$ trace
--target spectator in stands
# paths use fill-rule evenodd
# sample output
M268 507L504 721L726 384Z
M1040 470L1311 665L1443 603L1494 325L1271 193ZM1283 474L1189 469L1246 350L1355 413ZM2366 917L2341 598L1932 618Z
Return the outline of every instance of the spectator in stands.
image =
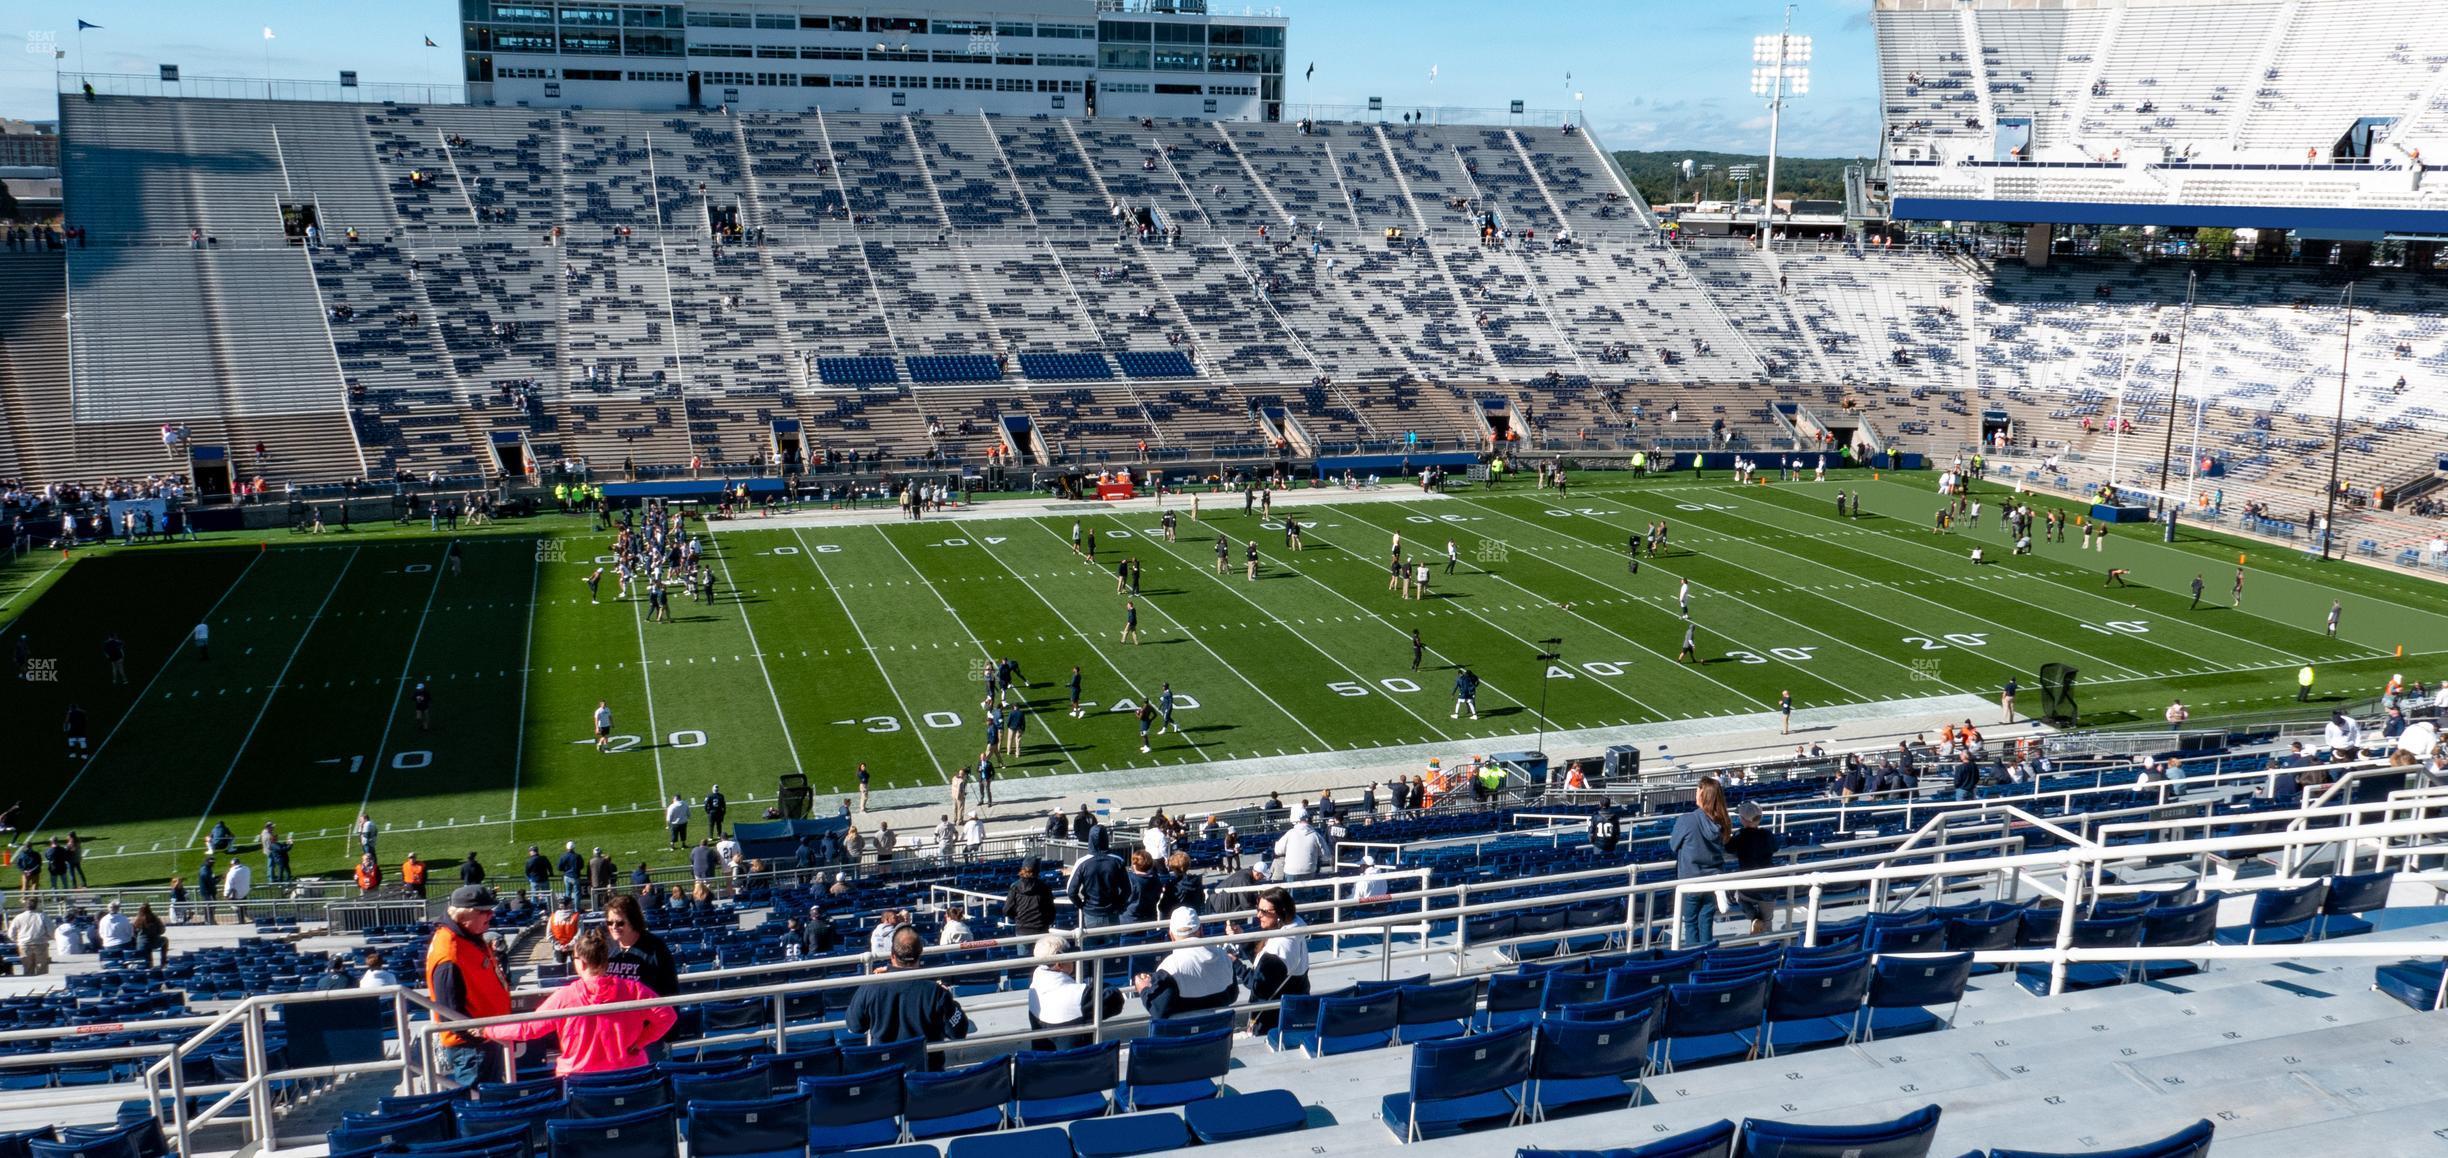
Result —
M1120 989L1110 986L1091 986L1077 978L1078 966L1072 962L1051 960L1065 953L1069 943L1063 934L1049 933L1038 938L1032 953L1039 962L1031 977L1027 1010L1031 1029L1041 1031L1081 1025L1091 1020L1091 1001L1103 1006L1093 1017L1111 1018L1120 1014L1125 1000ZM1038 1038L1031 1043L1031 1048L1042 1051L1072 1048L1090 1043L1092 1034L1073 1032Z
M369 949L365 955L363 963L363 971L357 980L357 989L368 990L398 986L400 981L396 974L387 966L385 954L379 949Z
M490 928L497 902L493 892L480 884L454 890L447 902L447 920L437 925L427 951L425 965L427 990L437 1008L471 1018L500 1016L511 1011L511 1002L495 953L485 935ZM449 1080L462 1087L472 1086L487 1077L487 1063L500 1061L499 1051L488 1048L479 1036L447 1030L436 1037L436 1056ZM505 1077L497 1066L491 1076Z
M613 894L617 873L617 866L601 847L595 847L588 868L590 889L594 904L598 906L605 905Z
M542 855L538 845L529 845L529 854L524 864L523 871L531 894L540 897L550 895L549 882L552 870L551 862Z
M149 903L141 903L132 922L136 947L145 966L155 968L167 966L167 944L166 931L162 918L154 911Z
M1040 863L1036 857L1027 857L1022 863L1006 897L1005 918L1020 935L1043 934L1052 927L1055 910L1054 899L1051 888L1042 877Z
M1288 995L1309 994L1307 935L1295 931L1303 926L1289 891L1278 886L1259 892L1252 903L1259 929L1276 934L1262 943L1250 971L1250 1001L1273 1001ZM1248 1028L1253 1035L1265 1035L1277 1024L1278 1012L1270 1008L1252 1013Z
M1765 869L1772 867L1779 842L1775 833L1761 824L1762 810L1756 802L1744 801L1738 811L1742 826L1726 840L1727 851L1734 856L1739 870ZM1768 932L1770 916L1770 895L1761 891L1746 891L1736 895L1738 907L1752 917L1751 933L1756 936Z
M845 1028L862 1036L872 1045L915 1039L934 1044L966 1038L972 1025L948 987L931 979L893 978L893 974L917 970L923 966L923 939L915 927L896 928L891 937L889 963L875 971L875 978L858 988L844 1015ZM929 1069L940 1069L942 1053L929 1054Z
M243 903L251 892L252 880L252 870L240 858L233 856L228 866L223 882L222 894L233 904L233 920L243 923L247 920L246 909Z
M1621 835L1621 818L1612 799L1602 802L1589 820L1589 840L1592 848L1599 855L1609 855L1619 846Z
M1125 920L1129 923L1151 923L1161 919L1165 911L1162 904L1166 883L1157 870L1157 862L1145 848L1131 851L1128 863L1128 901L1125 911Z
M2362 745L2361 727L2358 721L2341 710L2333 713L2324 730L2324 737L2332 761L2350 761L2356 758Z
M1669 844L1677 859L1677 879L1691 879L1721 873L1727 855L1726 842L1730 831L1723 789L1715 778L1703 778L1695 790L1695 809L1678 817L1670 833ZM1681 949L1712 944L1717 907L1714 894L1696 890L1681 896L1678 915L1681 926Z
M428 866L412 851L400 867L400 879L406 895L418 898L427 897L426 886Z
M128 947L135 941L133 922L122 912L122 903L116 899L108 903L105 913L97 923L97 937L100 949L105 952Z
M965 919L965 907L959 904L950 904L944 908L944 919L937 941L939 947L953 948L965 945L974 938L971 928Z
M1098 824L1087 835L1090 852L1072 867L1067 890L1078 916L1079 927L1082 931L1121 923L1123 912L1131 897L1131 879L1126 863L1109 849L1110 831Z
M1133 985L1151 1017L1166 1018L1232 1005L1238 994L1231 955L1220 946L1178 948L1166 955L1153 972L1140 974ZM1169 923L1170 938L1175 941L1195 940L1201 935L1198 913L1185 907L1172 912Z
M547 934L552 945L556 964L565 966L569 964L573 945L580 931L581 921L578 913L565 897L556 901L553 914L547 926Z
M678 1020L674 1008L663 1006L617 1013L581 1013L484 1029L484 1037L496 1043L531 1041L550 1035L557 1037L559 1057L555 1075L624 1071L651 1064L648 1047L660 1041ZM576 980L556 990L537 1010L541 1012L579 1011L590 1007L651 999L658 995L636 980L609 972L610 939L597 930L578 935L571 949L579 974Z
M353 875L361 898L371 897L381 888L382 874L373 852L369 850L363 853Z
M1273 846L1274 859L1281 867L1281 879L1287 882L1296 882L1318 875L1325 858L1325 842L1304 814Z
M314 991L323 992L354 989L359 987L356 978L350 974L347 959L344 954L335 953L329 956L325 973L312 986Z
M1204 915L1207 911L1206 891L1202 877L1192 866L1188 851L1176 849L1164 865L1167 886L1165 904L1168 909L1187 907Z

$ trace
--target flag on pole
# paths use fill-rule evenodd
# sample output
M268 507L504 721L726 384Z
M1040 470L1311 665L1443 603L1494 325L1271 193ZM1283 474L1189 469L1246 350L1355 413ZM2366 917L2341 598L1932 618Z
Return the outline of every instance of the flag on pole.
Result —
M438 47L438 44L429 36L423 37L424 47Z
M1312 62L1308 64L1304 77L1305 81L1314 79L1315 64Z
M268 41L275 39L274 31L268 26L262 28L262 38Z
M1439 66L1433 64L1429 70L1429 79L1432 83L1437 79L1439 72Z
M76 27L79 32L88 29L100 29L104 26L102 26L88 22L80 18L76 23Z

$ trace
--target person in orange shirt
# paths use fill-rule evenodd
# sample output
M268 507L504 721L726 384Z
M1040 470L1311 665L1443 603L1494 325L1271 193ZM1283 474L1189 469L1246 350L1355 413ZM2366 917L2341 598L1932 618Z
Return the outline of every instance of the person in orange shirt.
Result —
M408 895L422 899L427 895L425 887L427 875L427 865L412 851L400 867L400 880Z
M562 898L556 904L556 908L548 926L548 932L553 943L556 962L566 966L571 959L573 943L579 932L581 923L580 917L567 898Z
M368 897L380 889L382 881L382 874L372 852L368 851L362 854L355 871L355 882L360 891L361 897Z

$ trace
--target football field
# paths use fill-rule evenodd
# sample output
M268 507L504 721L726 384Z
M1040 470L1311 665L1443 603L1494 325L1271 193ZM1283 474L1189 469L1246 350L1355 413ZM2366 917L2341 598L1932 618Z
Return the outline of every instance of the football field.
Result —
M1737 487L1720 475L1634 481L1583 472L1566 498L1522 482L1439 497L1322 495L1263 520L1212 494L1167 543L1154 508L1076 504L1045 516L870 522L753 519L713 523L714 603L674 594L672 623L583 583L610 548L581 518L549 516L466 532L456 575L443 537L391 530L88 551L67 565L38 552L6 571L0 611L34 663L0 698L11 747L1 800L41 833L81 831L96 884L193 874L204 830L225 819L247 850L266 819L297 835L300 873L342 873L355 854L342 835L361 808L383 825L386 872L411 850L446 871L470 850L510 878L528 843L598 845L663 866L659 801L723 786L738 820L758 816L780 773L805 772L827 812L864 760L878 789L936 785L986 748L983 665L1012 658L1028 683L1027 751L1002 776L1113 773L1238 760L1448 744L1455 759L1540 729L1575 730L1766 712L1788 691L1799 710L1962 692L1992 699L2010 677L2033 689L2042 663L2074 665L2085 723L2154 718L2176 697L2204 716L2290 705L2300 664L2316 666L2322 696L2370 697L2393 672L2432 681L2448 651L2448 600L2428 581L2194 533L2168 546L2149 527L2121 526L2102 552L2056 543L2010 558L1989 485L1980 526L1936 533L1931 475ZM1141 751L1133 710L1170 684L1180 728ZM1390 547L1435 562L1426 599L1387 590ZM60 720L71 701L86 708L96 749L83 760L61 754ZM1630 572L1626 540L1663 519L1670 547ZM1454 675L1465 665L1482 677L1477 718L1452 716ZM128 642L127 682L112 683L100 647L108 631ZM1677 662L1686 626L1676 598L1686 579L1699 663ZM435 688L432 721L421 727L406 690L421 678ZM1138 594L1118 593L1113 563L1134 556L1144 568ZM590 716L600 700L614 711L614 739L599 752ZM1073 521L1100 539L1095 566L1073 552ZM1861 519L1835 514L1838 488L1863 490ZM1080 667L1087 712L1070 716L1064 683ZM1280 518L1300 518L1306 550L1287 552ZM1254 534L1262 556L1257 579L1244 578L1243 545ZM1121 640L1126 598L1138 607L1141 642ZM209 660L186 643L199 619L212 627ZM2239 553L2248 573L2242 608L2228 607ZM2344 604L2337 637L2322 630L2331 600ZM1216 573L1217 535L1231 538L1230 566ZM2129 568L2129 588L2104 585L2109 567ZM2198 609L2186 588L2198 572L2209 588Z

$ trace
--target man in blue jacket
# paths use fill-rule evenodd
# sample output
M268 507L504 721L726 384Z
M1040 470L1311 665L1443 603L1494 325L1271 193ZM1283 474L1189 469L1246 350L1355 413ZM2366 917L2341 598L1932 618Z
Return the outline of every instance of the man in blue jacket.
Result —
M1091 852L1073 867L1066 890L1078 913L1079 928L1083 930L1119 924L1132 890L1127 866L1121 858L1110 851L1110 831L1100 824L1093 827L1087 837Z

